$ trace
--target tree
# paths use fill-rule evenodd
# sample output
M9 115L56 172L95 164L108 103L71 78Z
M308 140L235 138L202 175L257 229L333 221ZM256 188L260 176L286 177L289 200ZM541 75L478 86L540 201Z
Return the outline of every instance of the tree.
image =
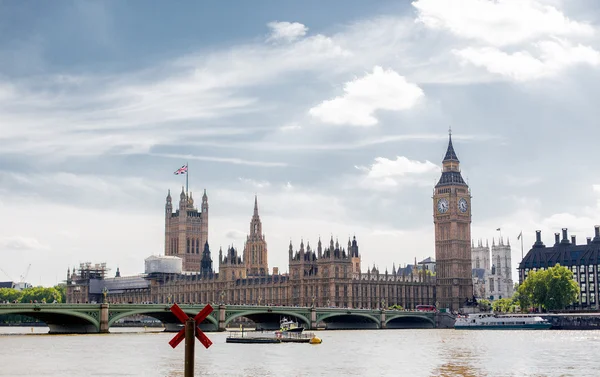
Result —
M56 300L61 303L66 303L66 296L67 298L66 291L66 285L64 284L60 284L53 287L60 293L61 297L61 300Z
M492 307L493 311L498 312L506 313L507 312L514 312L514 301L510 298L501 298L503 299L499 299L492 302Z
M62 298L60 292L55 288L34 287L22 290L22 295L21 302L25 303L34 302L43 303L41 302L51 303L55 301L61 302Z
M481 299L479 300L478 301L478 306L481 311L489 311L491 307L491 304L489 300L485 299Z
M6 301L11 302L15 301L20 302L22 296L22 292L13 288L0 288L0 302L2 302Z
M519 287L518 291L521 308L529 307L530 305L539 306L547 310L553 310L562 309L569 305L576 300L579 294L579 285L573 280L571 270L563 266L556 265L545 270L534 271L530 271L526 280Z

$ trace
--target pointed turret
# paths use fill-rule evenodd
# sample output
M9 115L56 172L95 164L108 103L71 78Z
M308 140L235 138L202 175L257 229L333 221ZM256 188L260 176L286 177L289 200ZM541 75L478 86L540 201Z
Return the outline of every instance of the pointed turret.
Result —
M322 256L322 244L320 236L319 237L317 250L318 252L318 258L321 258Z
M253 216L255 217L259 217L258 212L257 195L255 195L254 212Z
M449 140L447 150L444 158L442 162L443 167L441 176L435 188L442 186L454 185L467 186L461 175L460 170L460 162L454 150L452 142L451 133L451 129L449 132Z
M117 278L121 277L120 271L118 266L116 272L115 277Z
M443 162L452 161L456 162L460 162L454 150L451 137L452 133L450 128L449 133L449 141L446 153Z

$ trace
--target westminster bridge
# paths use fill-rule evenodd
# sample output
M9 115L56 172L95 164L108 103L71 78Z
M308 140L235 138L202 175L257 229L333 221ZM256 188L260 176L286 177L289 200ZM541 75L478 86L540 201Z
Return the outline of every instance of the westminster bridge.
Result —
M324 325L325 329L350 329L423 328L446 327L447 319L445 313L396 310L338 308L324 307L251 306L243 305L213 305L214 310L199 326L205 331L224 331L236 319L243 317L252 321L261 329L278 329L281 316L291 317L307 329L315 329ZM51 333L108 333L110 328L118 321L132 316L141 315L152 317L162 322L166 331L176 331L180 329L180 323L170 310L171 304L37 304L0 304L0 316L12 314L24 315L45 322L49 327ZM197 304L181 304L181 309L193 318L205 305Z

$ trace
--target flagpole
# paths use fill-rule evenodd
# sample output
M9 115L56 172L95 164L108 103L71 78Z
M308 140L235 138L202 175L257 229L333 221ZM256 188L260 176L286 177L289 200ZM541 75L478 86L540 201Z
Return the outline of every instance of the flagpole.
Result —
M523 259L523 239L522 230L520 234L521 234L520 240L521 242L521 247L522 261Z
M189 166L187 160L186 163L186 193L189 197Z

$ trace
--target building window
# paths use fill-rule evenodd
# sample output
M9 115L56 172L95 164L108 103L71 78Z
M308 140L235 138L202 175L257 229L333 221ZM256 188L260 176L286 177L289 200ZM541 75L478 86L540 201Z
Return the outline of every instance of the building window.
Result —
M595 285L594 283L590 283L589 286L589 291L591 292L595 291Z
M584 265L580 265L580 272L583 273L585 272L585 266Z
M590 302L591 304L595 304L596 300L595 299L595 293L590 293Z
M581 303L583 304L587 303L587 297L586 293L582 293L581 296Z
M593 272L593 265L588 265L588 272L591 273Z
M586 285L585 283L581 283L581 291L584 292L586 291Z
M588 282L594 282L594 275L590 273L588 276Z

